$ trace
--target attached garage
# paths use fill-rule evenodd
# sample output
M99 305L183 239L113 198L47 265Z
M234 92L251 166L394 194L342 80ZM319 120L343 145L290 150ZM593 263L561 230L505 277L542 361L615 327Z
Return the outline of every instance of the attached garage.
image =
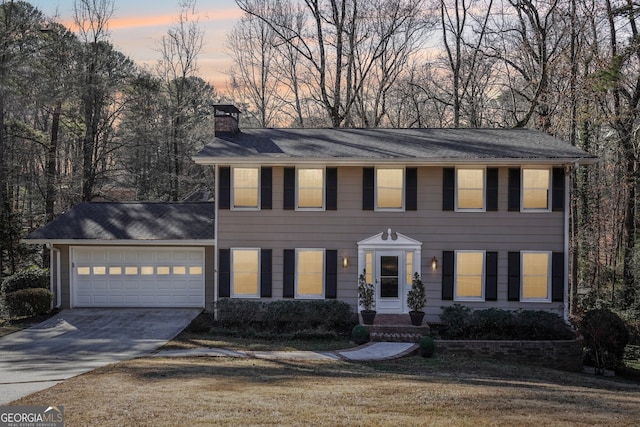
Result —
M215 213L214 204L210 202L158 203L124 202L97 202L80 204L27 236L25 243L46 244L51 250L51 288L55 296L55 306L59 308L90 307L186 307L209 308L214 300L214 260L215 238L214 223Z
M204 250L200 248L152 248L72 247L72 306L79 307L204 307Z

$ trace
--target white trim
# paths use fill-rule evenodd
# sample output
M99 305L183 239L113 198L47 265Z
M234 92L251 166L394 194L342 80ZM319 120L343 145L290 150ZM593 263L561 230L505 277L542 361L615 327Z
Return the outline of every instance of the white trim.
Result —
M447 158L443 157L425 158L382 159L362 158L340 158L332 157L302 158L290 157L286 159L275 157L205 157L193 156L192 160L197 164L206 165L234 165L253 164L265 166L274 166L291 167L299 164L333 166L362 166L393 165L401 164L408 166L453 167L460 165L478 165L478 158ZM483 159L482 164L499 167L513 167L525 165L540 165L563 166L567 164L579 164L589 165L597 163L598 158L582 158L569 157L565 158L537 158L533 159L521 158L499 158Z
M251 299L260 298L261 280L261 252L260 248L254 247L235 247L230 249L230 297L240 299ZM256 251L258 256L257 259L256 271L257 275L256 292L255 294L236 294L234 286L234 270L233 265L234 251Z
M111 240L89 239L48 239L26 240L23 242L30 244L43 244L62 245L85 246L124 246L128 247L133 246L168 246L191 247L195 247L216 246L216 239L211 239L195 240L191 239L179 240L139 240L127 239ZM217 227L214 231L217 237Z
M376 167L374 171L374 211L379 212L405 212L406 210L406 167L404 166L386 166L384 167ZM401 207L383 208L378 206L378 192L379 188L378 183L378 170L402 170L401 197Z
M325 299L326 261L326 248L295 248L294 285L294 293L295 299ZM322 252L321 280L321 295L313 294L300 294L298 291L298 282L299 278L298 261L298 254L301 252Z
M520 302L537 302L548 303L552 302L552 251L544 251L522 250L520 253ZM547 298L524 298L524 254L547 254Z
M485 290L486 290L486 250L455 250L454 253L454 258L454 301L463 302L485 302L486 300ZM458 264L458 253L482 253L481 274L481 293L480 297L458 297L457 294Z
M326 167L319 167L312 165L302 165L300 166L296 166L295 171L295 211L326 211L326 202L327 180ZM322 170L322 202L320 207L299 207L299 192L300 188L299 183L299 170L315 170L317 169Z
M570 187L571 175L567 173L567 169L565 169L564 215L564 243L563 247L564 249L563 294L563 317L565 322L569 323L569 262L570 240L570 198L571 200ZM575 170L573 167L569 170Z
M261 211L261 167L252 165L235 165L231 167L230 178L230 210L243 211ZM253 207L249 206L235 206L235 181L234 170L237 169L257 169L257 186L256 190L257 194L257 206Z
M486 212L487 182L487 175L486 166L477 166L467 165L469 166L457 167L455 169L455 179L454 192L455 208L455 212ZM458 172L460 170L482 170L482 208L459 208L458 205L458 189L459 191Z
M553 180L553 170L551 166L540 165L542 166L532 166L524 167L520 168L520 212L525 213L548 213L552 211L552 202ZM548 170L547 195L547 208L525 208L524 205L525 190L524 185L524 170Z

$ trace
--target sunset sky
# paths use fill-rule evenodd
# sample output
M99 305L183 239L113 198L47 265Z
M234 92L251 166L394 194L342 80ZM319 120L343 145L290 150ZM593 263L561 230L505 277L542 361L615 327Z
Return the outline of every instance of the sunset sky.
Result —
M160 57L158 50L161 37L166 34L167 30L175 21L179 11L178 0L114 0L115 10L109 25L111 42L121 51L133 59L136 63L154 65ZM224 52L225 36L242 13L233 0L199 0L197 4L200 26L205 32L205 43L199 59L200 76L211 83L220 91L224 91L226 76L225 72L229 66L229 61ZM27 0L49 17L72 28L74 0Z

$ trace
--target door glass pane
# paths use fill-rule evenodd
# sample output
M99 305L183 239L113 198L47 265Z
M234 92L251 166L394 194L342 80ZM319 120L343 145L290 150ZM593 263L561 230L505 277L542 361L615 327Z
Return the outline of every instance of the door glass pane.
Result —
M398 278L399 266L399 256L380 256L380 297L385 298L397 298L399 294L398 289L399 282Z

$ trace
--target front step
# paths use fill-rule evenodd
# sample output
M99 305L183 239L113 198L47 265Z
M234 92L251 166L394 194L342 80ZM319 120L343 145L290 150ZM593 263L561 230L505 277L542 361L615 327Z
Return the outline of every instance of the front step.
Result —
M370 340L374 342L417 342L421 336L426 335L430 332L429 326L425 323L420 326L414 326L412 325L408 314L376 314L373 325L364 325L369 332Z
M364 325L368 330L371 342L406 342L413 343L418 342L421 336L427 335L429 332L429 326L427 325L420 326L402 325Z

